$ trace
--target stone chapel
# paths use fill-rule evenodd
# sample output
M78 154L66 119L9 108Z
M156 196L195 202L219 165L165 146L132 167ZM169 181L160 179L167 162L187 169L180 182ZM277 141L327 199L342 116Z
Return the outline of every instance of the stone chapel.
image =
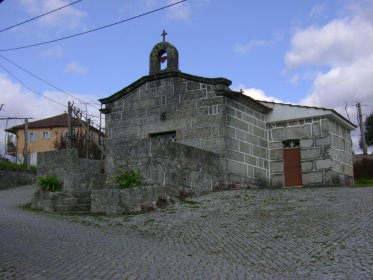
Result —
M107 153L105 166L107 175L112 175L119 169L137 169L152 184L164 185L187 188L194 188L196 192L209 191L215 187L237 185L244 187L284 187L350 185L353 183L353 168L352 143L350 133L356 126L332 109L260 101L230 89L231 81L225 78L209 78L188 74L179 70L179 51L170 43L165 41L164 33L163 41L156 44L150 52L149 73L109 97L100 99L106 119L106 143Z

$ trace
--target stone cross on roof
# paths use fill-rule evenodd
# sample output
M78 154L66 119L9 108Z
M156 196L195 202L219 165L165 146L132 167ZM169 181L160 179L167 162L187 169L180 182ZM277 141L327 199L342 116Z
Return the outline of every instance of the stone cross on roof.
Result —
M165 38L167 34L164 29L161 35L163 38L163 42L165 42Z

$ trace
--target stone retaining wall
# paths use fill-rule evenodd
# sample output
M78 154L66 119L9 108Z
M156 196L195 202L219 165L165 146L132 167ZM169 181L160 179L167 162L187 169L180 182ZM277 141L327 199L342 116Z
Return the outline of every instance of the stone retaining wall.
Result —
M138 170L146 180L147 184L158 186L170 186L178 188L191 188L197 194L211 191L215 187L219 184L219 155L215 153L203 150L171 141L165 138L153 138L136 141L128 141L118 142L114 145L107 146L106 164L105 168L109 179L122 170Z
M22 170L17 170L6 168L1 168L0 171L0 190L6 189L19 186L22 185L31 184L35 182L35 174L30 171Z
M89 212L91 205L91 195L90 191L81 191L59 192L52 192L44 191L39 189L35 192L31 201L31 208L43 210L49 212Z
M124 189L116 189L94 190L91 193L91 213L104 213L107 215L117 215L125 213L141 212L145 212L164 207L172 203L173 199L179 195L179 189L162 186L149 186L145 187L140 187Z
M62 183L64 191L75 190L85 190L101 188L104 186L106 178L104 174L103 163L99 160L83 159L78 157L78 151L75 149L65 149L61 150L39 153L38 158L38 176L52 175L57 176Z

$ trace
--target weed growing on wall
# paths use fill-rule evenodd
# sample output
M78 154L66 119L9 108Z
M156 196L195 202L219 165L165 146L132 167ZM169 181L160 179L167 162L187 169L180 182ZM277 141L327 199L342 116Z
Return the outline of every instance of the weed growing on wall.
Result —
M37 177L37 183L43 191L49 191L51 192L62 191L62 186L60 182L56 176L52 176L49 175L45 176L41 176Z
M119 175L115 176L112 177L113 181L114 181L117 188L129 188L141 186L145 185L145 181L141 174L137 171L129 170L131 171L120 171Z

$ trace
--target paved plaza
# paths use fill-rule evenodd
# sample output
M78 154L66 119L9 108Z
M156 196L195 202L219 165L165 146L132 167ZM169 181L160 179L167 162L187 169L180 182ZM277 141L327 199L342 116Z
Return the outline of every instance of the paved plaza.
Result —
M26 186L0 192L0 279L373 279L373 188L326 188L312 189L246 190L219 192L192 199L172 207L149 213L116 217L48 214L23 210L18 206L28 202L35 187Z

